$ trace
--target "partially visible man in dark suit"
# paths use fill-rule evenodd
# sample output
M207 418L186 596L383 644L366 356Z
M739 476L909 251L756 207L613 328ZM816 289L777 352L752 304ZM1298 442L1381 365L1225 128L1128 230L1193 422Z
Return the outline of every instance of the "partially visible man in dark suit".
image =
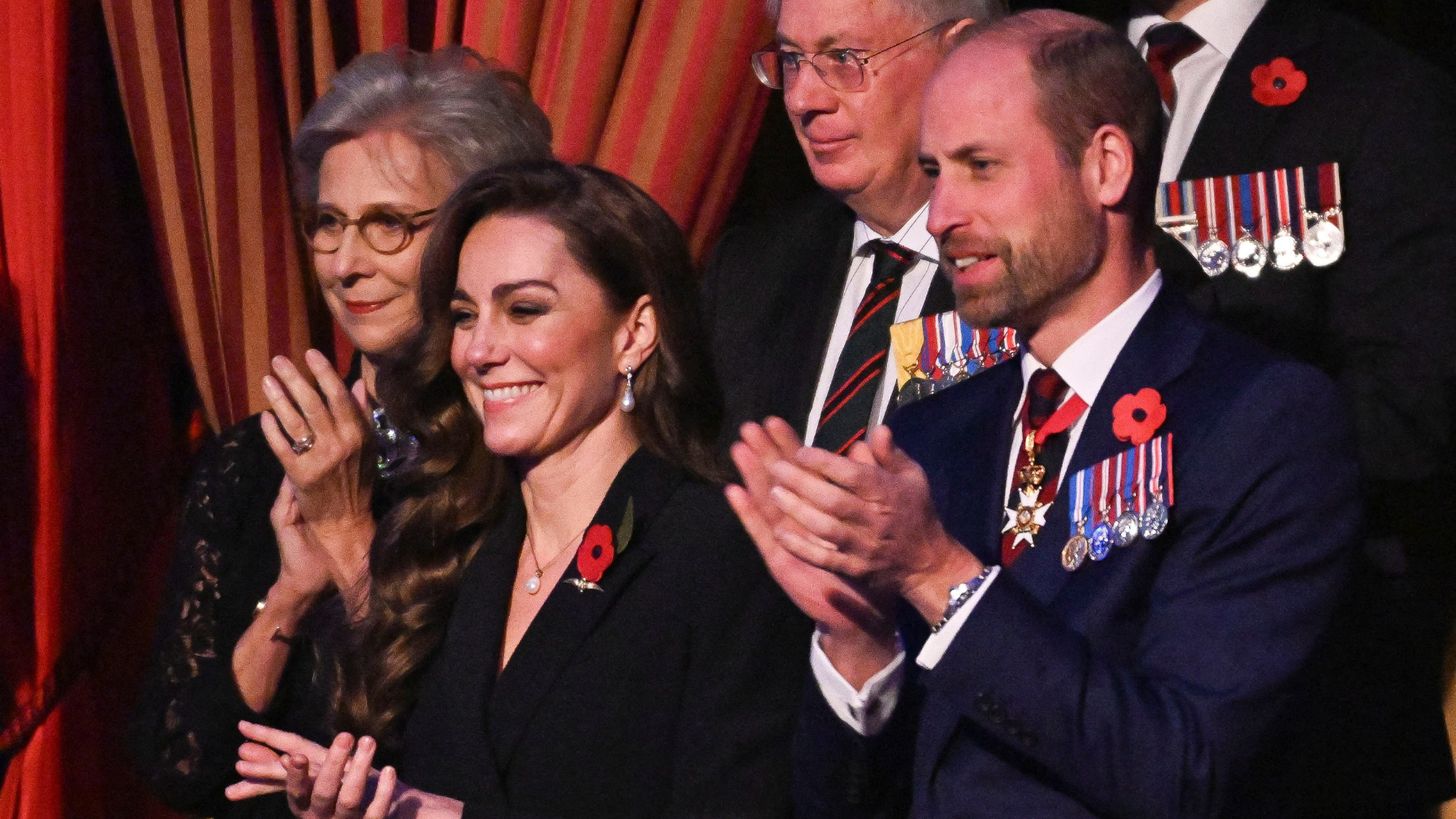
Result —
M904 408L844 456L801 446L786 424L747 425L732 453L745 481L727 494L781 586L819 624L810 662L819 685L807 698L795 760L799 809L807 816L900 815L908 804L915 817L1272 816L1287 808L1275 770L1260 765L1279 738L1295 682L1323 634L1347 576L1361 518L1353 446L1334 385L1324 375L1195 316L1156 271L1149 244L1160 135L1156 91L1135 50L1113 28L1064 12L1039 11L973 29L928 84L921 136L922 165L934 180L929 219L963 319L974 325L1010 324L1025 340L1020 358ZM890 608L898 598L914 612L898 631ZM934 631L920 646L911 625Z
M1304 262L1287 271L1269 265L1254 278L1234 270L1210 277L1180 243L1166 240L1159 245L1158 261L1169 281L1187 292L1195 308L1323 370L1341 386L1356 423L1368 525L1359 583L1335 627L1340 638L1317 668L1317 685L1332 687L1357 677L1340 701L1304 718L1325 724L1307 748L1291 749L1291 756L1320 758L1322 776L1305 784L1315 815L1419 816L1456 793L1456 780L1441 710L1442 662L1456 588L1456 534L1445 522L1456 518L1456 220L1456 92L1450 78L1346 17L1307 0L1145 0L1127 23L1127 34L1159 78L1168 123L1161 180L1187 180L1338 163L1345 251L1327 268ZM1305 220L1296 208L1291 218L1296 236ZM1323 210L1310 188L1308 210Z
M978 20L994 19L1004 13L1004 0L768 0L769 12L776 24L775 44L754 56L753 68L764 85L782 89L785 107L820 192L729 231L720 242L705 274L705 310L730 431L743 421L773 414L788 418L806 439L835 451L844 449L884 416L896 381L887 360L890 323L951 310L950 288L935 276L936 249L924 226L929 185L917 167L915 151L921 93L926 80L956 32Z

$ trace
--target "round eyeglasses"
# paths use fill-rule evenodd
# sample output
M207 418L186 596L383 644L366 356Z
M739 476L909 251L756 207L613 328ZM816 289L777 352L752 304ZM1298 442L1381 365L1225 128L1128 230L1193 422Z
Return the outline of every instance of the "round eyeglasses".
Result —
M338 211L326 208L313 210L305 214L301 221L301 229L311 248L318 253L333 253L338 251L342 243L345 230L352 225L357 227L365 243L376 252L385 255L397 254L407 248L416 233L428 226L437 209L432 208L410 213L403 213L384 207L372 207L356 218L348 218Z
M943 21L889 46L874 51L847 48L831 49L809 54L777 48L765 48L751 54L751 66L757 79L770 89L781 90L798 76L803 63L808 63L828 87L842 91L859 90L864 84L867 66L872 59L934 31L954 21Z

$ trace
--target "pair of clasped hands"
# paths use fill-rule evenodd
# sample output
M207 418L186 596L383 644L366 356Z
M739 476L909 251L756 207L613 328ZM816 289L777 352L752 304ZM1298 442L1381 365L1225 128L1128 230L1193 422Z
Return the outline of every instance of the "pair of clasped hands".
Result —
M414 789L400 782L392 765L377 770L371 766L378 744L368 736L357 739L347 733L339 733L328 748L288 732L249 722L240 722L240 729L248 740L240 748L236 770L245 779L226 788L227 798L236 801L283 791L286 795L289 807L295 816L318 819L381 819L392 816L413 819L452 819L463 814L463 802Z
M286 357L275 357L261 387L272 409L261 418L262 433L286 472L270 515L280 554L280 574L267 599L296 613L305 611L332 589L339 589L351 621L361 616L368 599L369 549L375 528L370 505L374 468L371 460L370 401L361 379L349 390L323 354L310 348L303 359L312 380ZM394 768L372 769L376 741L340 733L327 749L296 734L245 721L239 727L247 741L240 747L236 770L243 779L225 789L228 798L235 801L283 791L294 814L307 817L383 817L389 815L422 817L459 815L459 803L415 791L399 783Z
M771 417L761 424L744 424L730 454L744 482L725 488L727 499L759 549L771 574L796 605L819 625L821 647L842 676L856 688L892 661L898 652L894 615L895 598L904 598L931 623L941 616L946 601L947 577L970 577L981 569L977 560L945 531L934 508L926 475L919 465L895 445L889 427L877 426L842 456L803 445L789 423Z

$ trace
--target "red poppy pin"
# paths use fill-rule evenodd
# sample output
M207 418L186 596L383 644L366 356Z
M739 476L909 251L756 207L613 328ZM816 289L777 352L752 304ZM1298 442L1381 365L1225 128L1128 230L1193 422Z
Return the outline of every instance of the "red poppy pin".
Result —
M634 517L632 499L628 498L623 520L615 533L608 524L598 523L588 527L578 548L576 563L580 578L567 578L564 582L573 585L581 592L591 589L599 591L603 590L599 583L606 571L620 553L624 551L631 537Z
M1286 106L1296 101L1307 87L1308 79L1305 72L1298 70L1292 60L1285 57L1277 57L1268 64L1255 67L1251 73L1253 98L1259 103L1265 106Z
M1158 391L1150 387L1145 387L1135 393L1122 396L1113 406L1113 432L1118 439L1140 445L1149 441L1166 420L1167 410Z

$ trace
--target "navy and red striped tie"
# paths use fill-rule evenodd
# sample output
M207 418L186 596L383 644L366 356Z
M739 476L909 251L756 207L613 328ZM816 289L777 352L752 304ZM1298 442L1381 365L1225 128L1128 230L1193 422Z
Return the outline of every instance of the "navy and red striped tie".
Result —
M890 327L894 320L903 276L917 260L917 254L899 245L881 240L870 242L874 254L873 271L871 280L855 312L851 330L835 367L830 389L824 403L814 441L815 446L842 454L855 442L864 438L874 410L874 400L887 366Z

